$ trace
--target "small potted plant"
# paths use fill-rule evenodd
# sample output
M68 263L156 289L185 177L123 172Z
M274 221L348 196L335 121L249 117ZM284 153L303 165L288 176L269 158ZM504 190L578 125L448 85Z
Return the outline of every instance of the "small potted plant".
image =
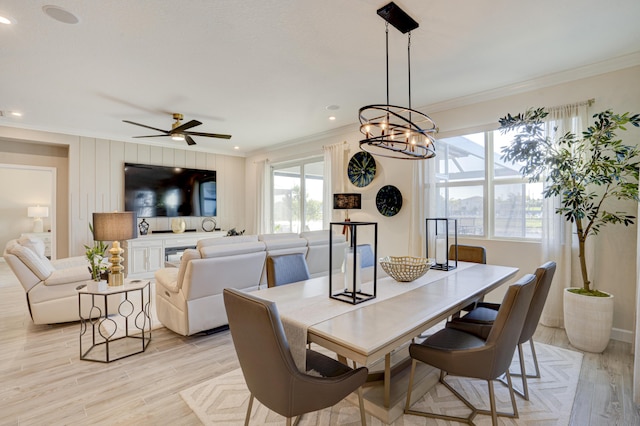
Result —
M545 133L543 120L549 113L543 108L536 108L514 116L509 114L499 120L503 133L515 131L516 135L511 144L503 148L501 159L523 164L520 170L521 174L533 181L541 179L544 183L543 197L559 197L560 206L555 211L573 224L578 242L582 287L564 289L564 319L566 332L572 345L580 349L592 352L602 352L608 344L613 321L613 295L595 289L588 277L585 243L589 237L597 234L606 224L622 224L626 226L633 224L635 217L624 212L611 210L610 200L638 200L639 150L636 145L626 145L615 135L618 130L626 131L626 124L640 127L640 114L616 114L609 110L594 115L594 123L579 136L569 132L552 141Z
M106 244L102 241L94 241L93 246L84 245L85 249L85 254L89 262L89 268L93 280L97 282L107 279L107 273L109 268L109 264L107 254L108 244ZM88 224L92 234L93 236L93 229L92 224Z

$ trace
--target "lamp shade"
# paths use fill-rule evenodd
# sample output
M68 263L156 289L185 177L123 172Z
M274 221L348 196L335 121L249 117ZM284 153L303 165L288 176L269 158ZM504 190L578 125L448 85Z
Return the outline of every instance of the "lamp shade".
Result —
M137 237L137 218L135 212L116 212L112 213L93 213L93 226L94 240L99 241L119 241L132 239Z
M337 193L333 195L333 209L361 209L361 193Z
M28 207L28 217L33 218L41 218L48 217L49 215L49 211L48 207L44 206L30 206L32 207Z

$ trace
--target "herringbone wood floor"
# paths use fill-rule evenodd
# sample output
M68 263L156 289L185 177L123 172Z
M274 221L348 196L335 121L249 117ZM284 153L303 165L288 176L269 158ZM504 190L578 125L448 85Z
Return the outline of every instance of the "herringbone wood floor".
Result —
M179 391L239 367L228 331L210 335L202 335L186 338L162 328L153 332L152 341L147 352L109 364L100 364L79 360L78 335L79 327L77 323L37 326L30 321L23 290L5 263L0 261L0 425L103 425L126 424L169 425L196 425L201 423L179 396ZM612 341L603 354L585 354L572 416L572 425L640 425L640 414L632 399L633 358L630 344ZM539 326L534 340L572 350L563 330Z

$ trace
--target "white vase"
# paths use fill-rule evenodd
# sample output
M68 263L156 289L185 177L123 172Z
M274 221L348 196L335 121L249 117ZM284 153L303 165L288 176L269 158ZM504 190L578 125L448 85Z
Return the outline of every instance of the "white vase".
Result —
M604 351L609 343L613 322L613 318L614 298L612 294L607 297L597 297L581 295L568 291L571 288L565 288L563 297L564 319L564 323L568 338L572 346L578 349L589 352L600 353Z

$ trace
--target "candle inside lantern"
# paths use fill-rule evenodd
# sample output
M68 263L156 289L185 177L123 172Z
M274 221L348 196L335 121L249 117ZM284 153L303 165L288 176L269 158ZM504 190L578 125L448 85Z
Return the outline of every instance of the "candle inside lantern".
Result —
M437 265L438 264L442 264L446 263L447 255L446 239L442 237L436 237L435 256Z

